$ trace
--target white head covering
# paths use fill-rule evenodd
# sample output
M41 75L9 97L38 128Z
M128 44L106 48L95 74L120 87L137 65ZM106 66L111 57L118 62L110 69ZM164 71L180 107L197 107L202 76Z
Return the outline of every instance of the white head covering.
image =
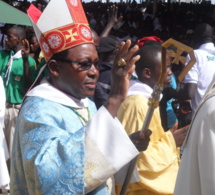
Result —
M35 32L38 40L47 62L54 54L71 48L82 44L89 43L93 43L92 33L91 31L80 0L52 0L47 6L43 13L32 4L27 11L32 23Z

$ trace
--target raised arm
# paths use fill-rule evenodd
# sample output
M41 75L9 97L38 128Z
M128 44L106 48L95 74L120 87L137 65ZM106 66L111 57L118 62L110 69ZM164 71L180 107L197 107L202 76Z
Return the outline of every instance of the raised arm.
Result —
M128 41L122 43L116 55L112 69L112 80L111 89L109 97L105 106L112 116L113 117L117 116L116 115L120 105L124 100L126 98L129 86L130 78L135 68L135 62L139 60L140 56L138 55L134 57L132 57L135 52L139 49L137 45L130 49L129 49L131 45L131 40L126 40ZM119 61L122 57L126 62L126 66L119 66Z
M31 83L31 74L29 66L29 62L28 59L30 51L30 47L29 43L27 39L25 39L24 41L23 39L23 44L24 48L22 50L23 68L24 66L24 75L26 82L26 86L27 88L30 87Z
M101 34L100 37L107 37L109 34L111 30L122 18L122 17L121 15L118 19L117 17L118 11L118 7L114 5L110 7L111 8L107 10L108 12L108 22L105 28Z

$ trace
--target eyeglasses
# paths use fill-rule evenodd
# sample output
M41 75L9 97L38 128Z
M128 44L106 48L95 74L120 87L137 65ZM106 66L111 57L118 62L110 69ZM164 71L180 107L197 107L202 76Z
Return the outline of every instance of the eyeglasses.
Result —
M89 70L92 66L92 65L96 66L94 67L99 70L101 66L101 65L100 61L91 62L87 61L89 62L82 62L72 61L65 59L60 59L60 61L68 63L74 63L79 65L78 69L84 71Z

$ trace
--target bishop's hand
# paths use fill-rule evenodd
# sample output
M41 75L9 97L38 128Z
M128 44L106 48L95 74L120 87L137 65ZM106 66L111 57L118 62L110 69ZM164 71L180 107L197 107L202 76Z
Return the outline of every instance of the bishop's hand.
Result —
M140 56L138 55L134 57L133 58L134 53L138 51L139 47L137 45L130 49L131 43L130 39L125 42L122 42L121 46L120 46L118 51L115 57L114 63L112 68L112 72L111 77L112 75L111 86L110 97L117 97L124 100L127 95L128 90L130 81L130 78L132 74L135 69L135 62L139 60L140 58Z
M114 117L118 114L117 113L119 107L122 102L126 98L129 86L130 80L130 78L132 74L135 69L135 63L140 59L139 55L133 57L134 53L138 51L139 47L137 45L131 48L130 49L131 43L130 39L125 42L122 42L115 57L114 63L112 67L111 80L111 88L110 92L109 97L105 106L112 116Z

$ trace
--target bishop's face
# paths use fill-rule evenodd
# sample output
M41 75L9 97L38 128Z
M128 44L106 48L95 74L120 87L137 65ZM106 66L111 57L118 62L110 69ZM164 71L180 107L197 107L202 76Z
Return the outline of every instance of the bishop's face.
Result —
M58 88L62 91L79 99L89 97L94 95L94 93L99 74L99 70L96 67L98 60L98 55L95 47L94 44L82 44L84 45L77 46L73 48L69 49L66 59L63 59L57 62L58 64L58 74L56 79L55 80L57 87Z

